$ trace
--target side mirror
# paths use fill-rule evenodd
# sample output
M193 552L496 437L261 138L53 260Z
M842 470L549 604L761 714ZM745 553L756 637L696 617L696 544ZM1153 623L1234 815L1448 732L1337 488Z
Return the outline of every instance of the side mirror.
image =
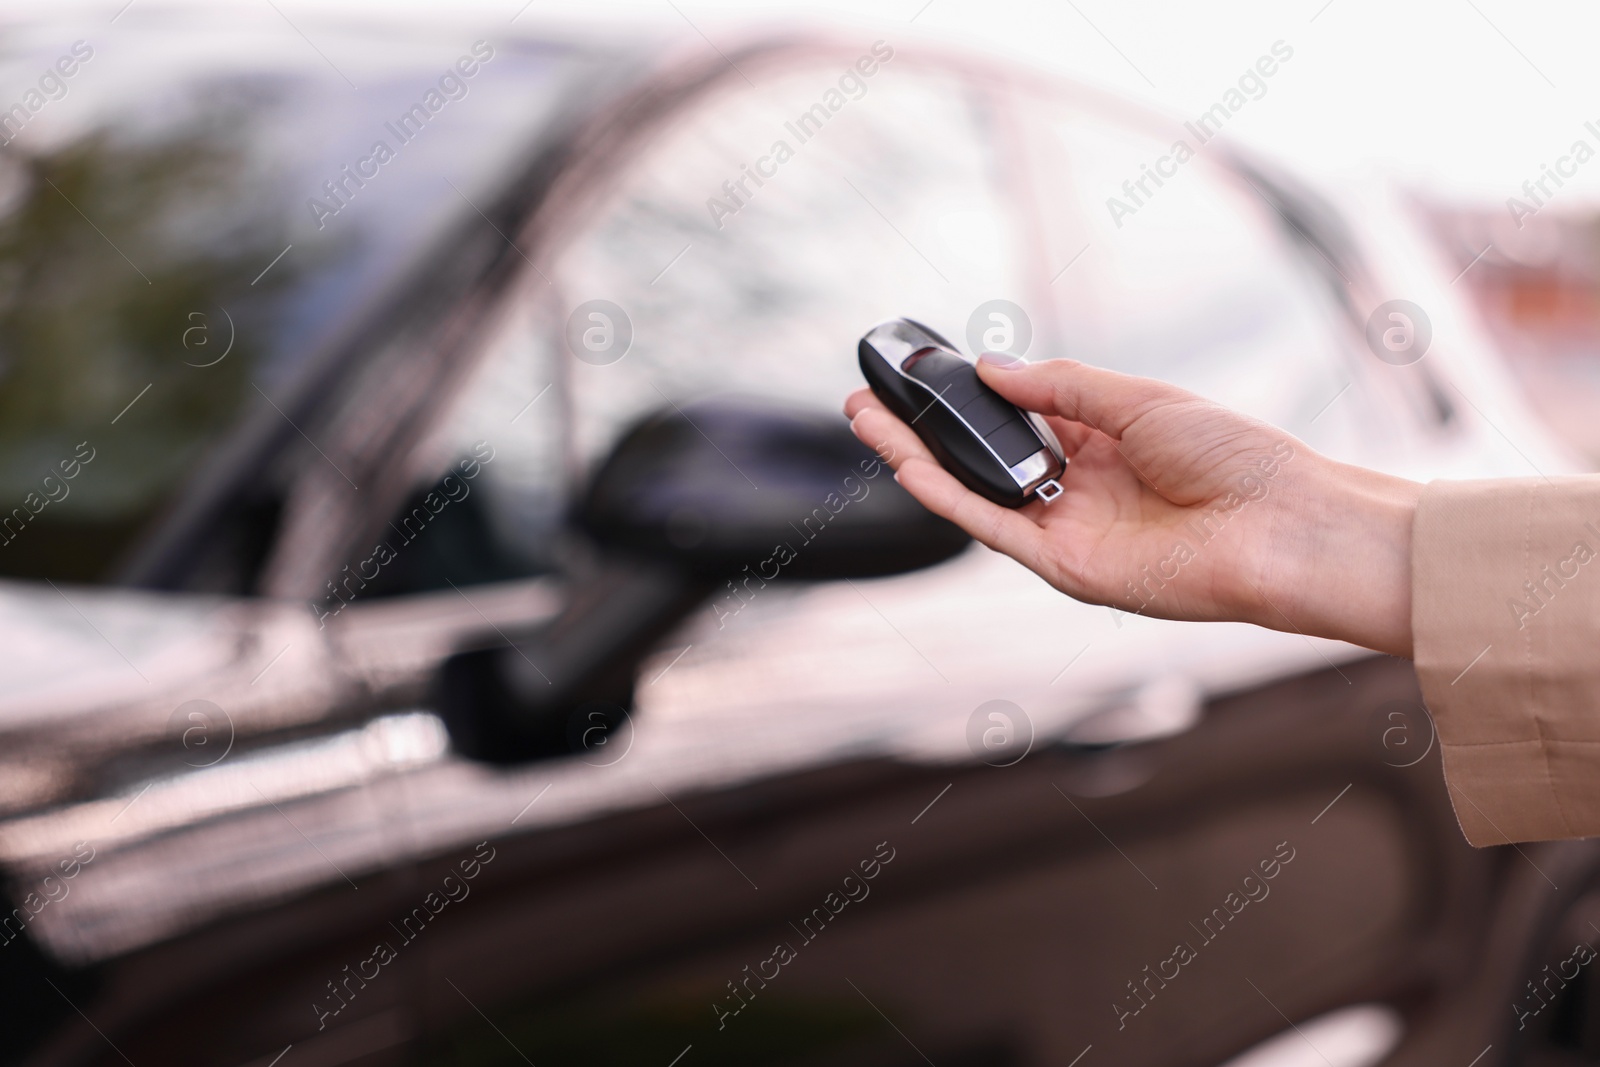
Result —
M758 400L722 400L662 411L633 427L597 471L579 513L579 522L600 544L718 580L763 566L762 578L832 579L879 576L917 569L948 559L966 546L970 539L954 525L929 513L893 481L891 468L854 437L837 416L789 408Z
M594 475L576 510L577 526L603 548L599 567L575 581L564 613L537 631L512 635L510 646L461 652L449 659L440 674L437 702L459 753L491 762L515 762L582 750L596 741L595 723L619 725L631 708L637 664L660 638L730 579L754 574L762 581L882 576L924 567L953 557L970 542L960 529L928 512L893 481L889 468L837 418L760 401L740 399L707 401L660 411L639 423L622 438Z

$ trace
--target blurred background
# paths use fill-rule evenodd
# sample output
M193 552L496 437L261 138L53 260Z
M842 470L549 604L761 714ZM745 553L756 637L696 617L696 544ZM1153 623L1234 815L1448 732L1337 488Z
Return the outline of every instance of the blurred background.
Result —
M909 0L898 4L524 3L485 5L132 2L0 7L0 938L0 1062L34 1065L640 1064L695 1065L1560 1065L1600 1061L1600 851L1586 841L1472 850L1457 829L1410 664L1291 632L1177 624L1073 602L918 507L847 430L839 405L861 382L855 345L875 323L910 315L973 351L1074 358L1172 381L1282 426L1315 450L1419 480L1593 472L1600 458L1600 133L1592 6L1465 1L1396 8L1355 0L1193 6Z

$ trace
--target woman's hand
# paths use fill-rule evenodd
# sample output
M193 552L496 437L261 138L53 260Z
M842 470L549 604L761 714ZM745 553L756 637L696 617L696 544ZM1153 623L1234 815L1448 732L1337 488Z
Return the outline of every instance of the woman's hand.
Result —
M982 543L1014 558L1075 599L1170 619L1249 621L1267 627L1347 640L1402 657L1411 654L1410 595L1411 521L1420 485L1322 458L1290 435L1170 385L1060 359L1034 364L986 353L979 361L980 377L1009 401L1045 416L1069 459L1059 499L1011 511L968 490L937 463L914 432L864 389L850 395L844 407L856 435L890 462L900 483L930 510L954 522Z

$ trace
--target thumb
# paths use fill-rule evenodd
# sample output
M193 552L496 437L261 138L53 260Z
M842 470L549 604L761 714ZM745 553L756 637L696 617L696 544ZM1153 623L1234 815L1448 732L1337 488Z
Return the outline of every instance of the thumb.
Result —
M1166 405L1198 399L1192 394L1163 381L1127 375L1067 359L1054 359L1032 364L1005 354L982 353L977 365L980 378L1006 399L1024 409L1089 425L1118 440L1129 426L1150 411Z

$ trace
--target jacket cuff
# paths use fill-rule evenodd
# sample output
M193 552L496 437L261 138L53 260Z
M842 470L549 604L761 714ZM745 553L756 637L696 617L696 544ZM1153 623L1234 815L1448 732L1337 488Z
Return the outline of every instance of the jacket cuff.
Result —
M1412 532L1414 665L1440 741L1446 782L1461 829L1473 846L1600 835L1600 561L1600 478L1559 478L1430 483L1421 494Z

